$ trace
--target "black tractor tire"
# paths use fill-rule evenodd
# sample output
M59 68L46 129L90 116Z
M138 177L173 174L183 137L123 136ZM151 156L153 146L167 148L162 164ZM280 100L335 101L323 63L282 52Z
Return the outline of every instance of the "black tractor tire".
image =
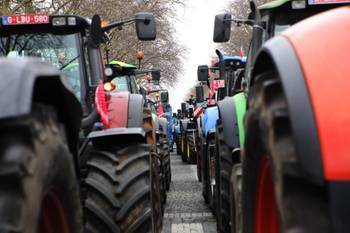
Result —
M158 176L159 176L160 187L160 191L162 203L162 212L164 215L164 205L165 205L167 200L166 185L167 181L166 183L166 157L163 145L162 139L160 137L159 140L157 144L157 151L159 162L159 172Z
M209 204L209 196L210 186L208 174L209 174L208 169L207 153L206 144L204 144L202 145L201 154L201 168L202 186L202 195L206 204Z
M273 72L268 72L258 76L252 87L248 102L249 106L246 118L246 133L245 154L243 161L242 205L243 209L243 233L262 232L298 232L302 233L331 232L331 218L327 202L328 198L326 188L312 183L288 173L286 167L295 166L297 159L290 122L287 103L278 75Z
M176 134L176 147L177 155L180 155L181 157L181 142L182 138L181 140L181 134Z
M241 200L242 186L242 165L239 163L234 165L232 169L230 188L230 215L231 219L230 221L231 233L238 233L242 232L242 204Z
M121 232L151 232L153 226L158 226L162 224L153 224L163 217L159 207L154 210L154 192L158 192L154 179L158 174L153 170L154 166L152 163L150 145L133 142L129 143L123 143L123 146L111 145L96 145L94 150L90 151L87 166L89 171L84 183L87 189L86 198L84 201L85 217L85 232L103 232L108 233ZM160 232L162 229L153 229L153 231Z
M212 211L212 213L216 216L217 199L216 182L215 176L216 176L215 172L216 156L216 145L215 138L210 138L208 139L207 148L207 159L206 159L208 164L207 166L208 170L209 188L209 206Z
M73 156L69 150L67 143L64 126L58 121L55 109L48 105L34 103L30 114L26 116L0 121L0 190L0 232L35 233L51 232L55 233L64 232L82 232L82 215L78 184L74 164Z
M197 138L197 163L196 162L197 168L197 177L199 182L202 182L202 178L201 165L201 150L202 146L201 143L198 142L200 139L201 138Z
M196 164L197 160L196 155L195 133L194 135L191 131L191 133L187 133L187 162L190 164Z
M164 155L163 153L164 167L164 171L165 183L165 187L166 191L169 191L171 182L171 164L169 148L169 143L167 140L163 140L162 145L163 143L163 149Z
M187 161L187 138L184 133L182 133L181 138L181 156L182 162L186 163Z
M233 165L239 162L239 158L233 158L232 148L227 145L224 140L224 136L223 129L221 121L217 121L216 138L216 171L216 185L217 207L217 218L218 228L219 232L226 233L230 233L230 197L230 179Z

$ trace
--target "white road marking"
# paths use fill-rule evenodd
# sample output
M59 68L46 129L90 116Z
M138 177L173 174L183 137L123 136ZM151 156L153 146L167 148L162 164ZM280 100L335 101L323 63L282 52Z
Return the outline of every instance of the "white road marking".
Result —
M172 224L171 227L171 233L204 233L203 228L201 223L182 223L180 224Z
M170 218L168 219L179 218L202 218L213 217L212 213L210 212L198 212L196 213L166 213L164 214L164 218Z

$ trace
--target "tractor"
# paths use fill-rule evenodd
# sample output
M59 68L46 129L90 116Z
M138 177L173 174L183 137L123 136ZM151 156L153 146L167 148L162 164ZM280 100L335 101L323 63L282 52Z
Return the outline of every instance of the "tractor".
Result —
M216 15L214 34L214 42L224 42L229 39L231 22L253 26L253 33L244 76L247 82L246 93L246 109L241 108L238 114L232 114L234 109L228 105L223 110L230 112L221 122L227 121L227 126L229 138L239 135L240 144L233 147L227 143L220 144L220 156L231 156L232 161L237 158L230 171L222 166L220 174L231 174L230 198L222 203L220 212L225 214L218 223L220 232L241 232L245 233L290 232L296 230L300 232L348 232L350 228L348 220L349 212L349 203L345 197L350 189L348 183L349 166L346 148L348 129L340 126L350 122L349 104L346 100L347 68L350 64L348 58L340 59L329 68L329 58L335 56L339 57L339 51L345 51L349 49L347 41L350 15L348 7L330 9L347 5L349 1L287 1L274 1L258 7L255 1L250 1L251 13L248 19L234 19L228 14ZM329 88L328 79L337 80L337 88ZM229 200L231 204L230 213L226 209ZM328 114L336 112L342 114ZM235 121L238 125L235 130Z
M217 52L219 60L213 60L212 63L211 71L218 72L220 75L210 82L213 87L214 85L215 97L219 104L214 108L218 113L218 118L215 114L215 116L211 126L212 130L211 138L209 140L211 140L211 147L207 148L203 148L203 152L207 150L207 154L202 156L203 160L203 168L207 168L203 172L205 178L203 183L203 188L208 185L211 192L206 191L213 196L209 199L208 197L211 208L219 218L221 213L217 211L220 196L217 191L220 183L218 171L219 171L220 163L217 150L220 139L224 140L228 138L223 135L221 123L221 115L220 108L222 100L227 96L230 96L238 90L243 80L243 68L245 63L245 59L237 56L232 57L228 56L224 57L218 49ZM203 82L208 82L207 74L209 70L208 66L200 66L198 69L198 77ZM203 118L205 120L205 113ZM203 140L207 142L208 140Z
M179 134L180 150L180 154L181 156L182 162L187 162L187 140L186 136L188 119L188 111L186 102L182 102L184 103L181 103L181 117L179 121Z
M165 115L163 106L170 107L166 105L169 101L168 92L160 87L160 76L156 73L152 73L151 79L148 76L148 81L147 85L142 89L145 93L146 99L146 104L150 107L152 116L155 127L155 132L156 136L155 140L156 148L158 155L160 159L160 169L159 174L161 182L161 191L162 195L163 210L166 202L167 196L166 191L170 190L171 178L171 171L170 150L169 127L168 120ZM166 111L170 109L165 108Z
M185 120L181 121L183 131L184 145L185 150L184 148L183 160L190 164L196 164L197 160L197 148L196 144L197 134L197 121L195 117L194 116L194 111L196 108L196 101L195 99L192 95L188 100L186 104L187 112L187 117Z
M181 109L179 109L177 110L176 119L176 125L174 127L174 136L176 147L177 156L178 155L182 156L181 155L181 134L180 125L180 121L182 118L182 113Z
M196 149L197 173L197 177L199 182L202 182L201 171L201 165L200 167L201 161L201 155L200 157L201 149L201 145L203 144L202 127L202 120L204 111L206 108L206 101L204 97L204 90L203 85L198 85L195 87L196 91L196 108L194 112L194 118L196 122L196 126L195 143Z
M139 40L154 40L156 35L155 22L152 14L143 12L127 20L102 26L100 17L96 14L91 21L83 17L72 15L58 15L36 14L2 16L0 28L0 55L7 58L0 59L1 79L1 148L2 185L0 197L0 232L83 232L130 232L160 232L162 226L157 167L152 145L154 138L143 114L143 98L139 95L112 92L113 86L106 75L100 47L107 39L106 33L114 28L120 28L126 24L135 23Z
M199 157L197 165L197 171L199 171L201 175L200 176L202 183L202 194L205 201L210 207L214 214L215 214L216 199L215 194L215 130L216 122L218 118L218 109L216 104L217 92L214 87L215 79L215 74L218 70L218 67L212 66L209 70L207 65L203 65L198 67L197 75L198 77L198 81L205 83L210 87L209 97L206 104L203 114L202 113L200 119L201 132L199 133L200 141L199 139L200 144L198 147L200 151ZM209 78L209 73L213 75Z
M111 70L104 72L109 74L110 83L116 88L110 92L115 93L125 92L137 94L144 92L144 89L138 87L136 76L143 75L151 75L154 82L160 78L160 70L156 68L150 69L145 69L137 68L136 66L119 61L112 60L114 61L107 61L106 67ZM155 112L152 120L155 127L153 132L156 136L154 142L155 151L159 159L158 167L162 204L162 210L164 210L164 206L167 198L166 190L169 190L171 181L171 173L170 160L168 132L169 128L165 127L167 123L165 119L156 117ZM167 102L167 92L163 91L161 93L161 99L155 104L160 105L165 105ZM143 110L145 115L150 115L152 107L147 105L147 100L145 99L146 108ZM155 91L159 93L159 90Z

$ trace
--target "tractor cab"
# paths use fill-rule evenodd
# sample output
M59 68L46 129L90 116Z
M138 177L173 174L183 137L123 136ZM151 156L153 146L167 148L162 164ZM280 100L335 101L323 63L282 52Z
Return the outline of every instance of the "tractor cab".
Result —
M89 26L87 19L77 16L51 16L43 14L34 14L30 15L23 15L3 16L1 21L0 34L0 56L13 58L24 57L36 57L53 65L65 74L66 79L72 88L76 96L80 100L84 100L86 95L86 88L83 88L84 83L84 79L90 72L84 62L87 51L84 51L83 41L88 32Z
M225 97L234 95L238 91L242 89L242 75L240 75L241 71L245 69L244 68L246 61L246 57L234 56L222 56L221 54L214 65L215 67L219 67L219 77L217 83L217 100L221 100ZM223 66L221 69L221 65Z
M257 7L256 1L251 0L250 3L251 12L248 17L248 19L241 19L233 18L230 14L224 13L216 15L215 19L214 36L213 38L214 42L226 42L230 39L231 33L231 23L234 22L238 27L244 24L253 27L251 43L250 44L246 64L245 75L244 75L249 87L251 77L251 73L254 62L255 56L264 42L275 36L279 35L282 32L296 23L309 17L333 8L342 6L349 4L350 0L339 0L335 1L331 0L276 0Z
M114 28L128 23L135 22L139 40L153 40L155 37L155 27L153 15L148 13L137 13L134 18L119 22L112 23L103 27L99 16L95 15L92 20L76 15L58 15L36 14L2 16L0 24L0 57L18 58L25 57L36 57L41 60L51 64L63 72L68 85L73 89L75 95L81 102L86 120L91 118L92 114L97 115L94 111L93 102L94 91L98 84L107 82L106 76L104 71L103 62L99 46L106 41L105 33ZM83 128L85 123L93 123L93 121L83 121Z
M137 83L136 84L135 70L137 70L136 66L119 61L118 61L112 60L114 61L109 62L109 68L111 68L112 72L111 71L112 75L111 75L107 78L115 85L115 89L111 92L127 92L135 94L139 94L139 89Z

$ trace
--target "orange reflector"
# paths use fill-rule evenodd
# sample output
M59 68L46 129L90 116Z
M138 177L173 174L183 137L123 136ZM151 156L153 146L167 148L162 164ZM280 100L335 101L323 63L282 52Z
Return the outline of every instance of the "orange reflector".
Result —
M144 52L142 51L137 51L136 55L137 59L141 60L142 59L144 58Z
M109 25L110 24L106 21L102 21L101 23L101 27L104 27Z
M211 65L212 67L216 66L217 62L215 59L212 59L211 61Z
M116 84L115 84L111 82L106 82L104 85L104 90L109 92L115 90L116 88Z

